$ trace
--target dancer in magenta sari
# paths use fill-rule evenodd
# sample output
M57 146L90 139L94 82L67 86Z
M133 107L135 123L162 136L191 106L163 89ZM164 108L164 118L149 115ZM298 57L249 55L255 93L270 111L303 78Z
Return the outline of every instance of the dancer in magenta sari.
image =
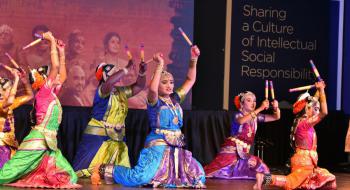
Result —
M33 113L36 118L31 131L23 140L14 156L0 169L0 184L5 184L9 186L22 187L61 188L78 188L81 186L77 184L77 177L73 169L57 147L57 139L56 137L60 122L61 122L62 110L60 103L56 95L59 91L66 78L66 72L64 56L64 44L60 42L56 45L56 40L50 32L42 34L45 39L51 42L51 68L48 73L48 66L44 66L37 69L31 70L30 76L30 80L33 89L38 91L35 96L34 109ZM60 54L59 59L57 49L58 47Z
M208 165L204 167L207 177L211 178L234 179L255 179L256 173L259 172L269 174L269 168L264 164L260 158L249 154L250 148L253 144L258 122L268 122L278 120L280 117L280 112L277 101L273 99L272 105L274 114L261 114L260 112L270 107L268 100L264 100L259 108L256 109L256 96L251 92L247 91L239 94L235 99L235 104L239 111L234 115L234 119L231 126L231 136L226 139L217 157Z
M321 168L317 166L318 159L317 148L317 141L316 132L314 128L328 113L325 91L324 90L326 84L322 81L314 83L317 89L316 95L313 98L309 93L305 93L298 97L298 101L293 106L293 113L297 115L293 124L292 137L292 141L295 152L291 159L291 172L288 176L280 175L274 175L259 173L257 175L257 182L254 186L254 189L262 189L262 184L281 187L287 190L298 189L312 190L317 189L336 189L336 180L334 175L330 173L327 169Z
M18 143L15 137L14 118L13 110L29 101L33 98L33 93L29 83L25 76L26 75L24 71L20 69L14 69L4 65L2 66L11 73L14 77L13 83L10 79L0 78L0 154L0 168L13 156L15 152L18 147ZM20 78L23 83L25 87L25 95L20 96L16 97L17 89Z

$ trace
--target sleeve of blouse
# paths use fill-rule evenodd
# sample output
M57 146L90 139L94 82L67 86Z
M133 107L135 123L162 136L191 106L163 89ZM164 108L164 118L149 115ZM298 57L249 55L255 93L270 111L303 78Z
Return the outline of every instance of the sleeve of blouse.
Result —
M260 114L260 112L257 116L257 122L261 123L264 122L265 122L265 114Z
M179 98L175 100L178 101L178 102L181 103L184 101L187 94L185 92L182 88L179 88L173 93L176 94L177 97L175 98Z

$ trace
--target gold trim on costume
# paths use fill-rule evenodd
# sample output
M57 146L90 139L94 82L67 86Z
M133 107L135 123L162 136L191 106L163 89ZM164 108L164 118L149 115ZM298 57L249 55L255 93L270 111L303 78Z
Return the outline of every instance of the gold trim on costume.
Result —
M84 131L84 134L88 134L102 136L107 136L105 129L106 128L101 127L88 125Z
M145 148L149 148L155 146L164 146L168 145L165 140L161 139L155 139L157 140L153 140L149 142L149 143L145 145Z
M32 139L25 141L22 142L19 147L18 150L23 150L21 149L28 150L32 150L43 149L47 149L47 146L44 138L40 138L36 139Z

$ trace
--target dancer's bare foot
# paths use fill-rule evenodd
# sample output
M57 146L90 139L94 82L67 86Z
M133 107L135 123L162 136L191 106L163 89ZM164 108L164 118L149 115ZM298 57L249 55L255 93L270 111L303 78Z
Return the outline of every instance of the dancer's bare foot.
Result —
M193 186L197 189L206 189L207 188L205 184L203 184L200 180L197 185Z
M254 190L262 190L262 184L263 182L264 174L260 173L257 173L256 176L256 182L254 186L253 187Z
M101 179L99 173L99 169L100 165L98 165L94 167L93 172L91 176L91 183L94 185L100 185L101 183Z

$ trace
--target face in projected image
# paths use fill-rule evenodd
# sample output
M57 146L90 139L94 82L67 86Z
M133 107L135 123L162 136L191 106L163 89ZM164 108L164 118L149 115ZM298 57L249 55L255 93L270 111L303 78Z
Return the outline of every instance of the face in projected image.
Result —
M4 47L12 45L13 41L13 29L7 25L6 26L5 24L0 26L0 46L3 46Z
M70 68L69 69L68 77L67 86L71 91L72 89L72 93L81 93L84 91L85 85L85 73L81 66L77 65L75 65Z
M32 31L32 36L34 40L38 39L39 38L34 35L37 34L42 35L44 33L49 31L48 27L44 25L38 25L34 27ZM43 40L38 44L36 45L36 49L43 52L48 50L49 49L49 45L50 45L49 41L45 40Z
M85 46L85 38L80 31L74 31L69 35L68 40L68 48L67 50L69 55L80 55L84 52Z
M120 47L121 41L120 37L117 33L113 32L109 32L105 37L104 41L104 45L106 53L113 54L118 54L120 51Z

